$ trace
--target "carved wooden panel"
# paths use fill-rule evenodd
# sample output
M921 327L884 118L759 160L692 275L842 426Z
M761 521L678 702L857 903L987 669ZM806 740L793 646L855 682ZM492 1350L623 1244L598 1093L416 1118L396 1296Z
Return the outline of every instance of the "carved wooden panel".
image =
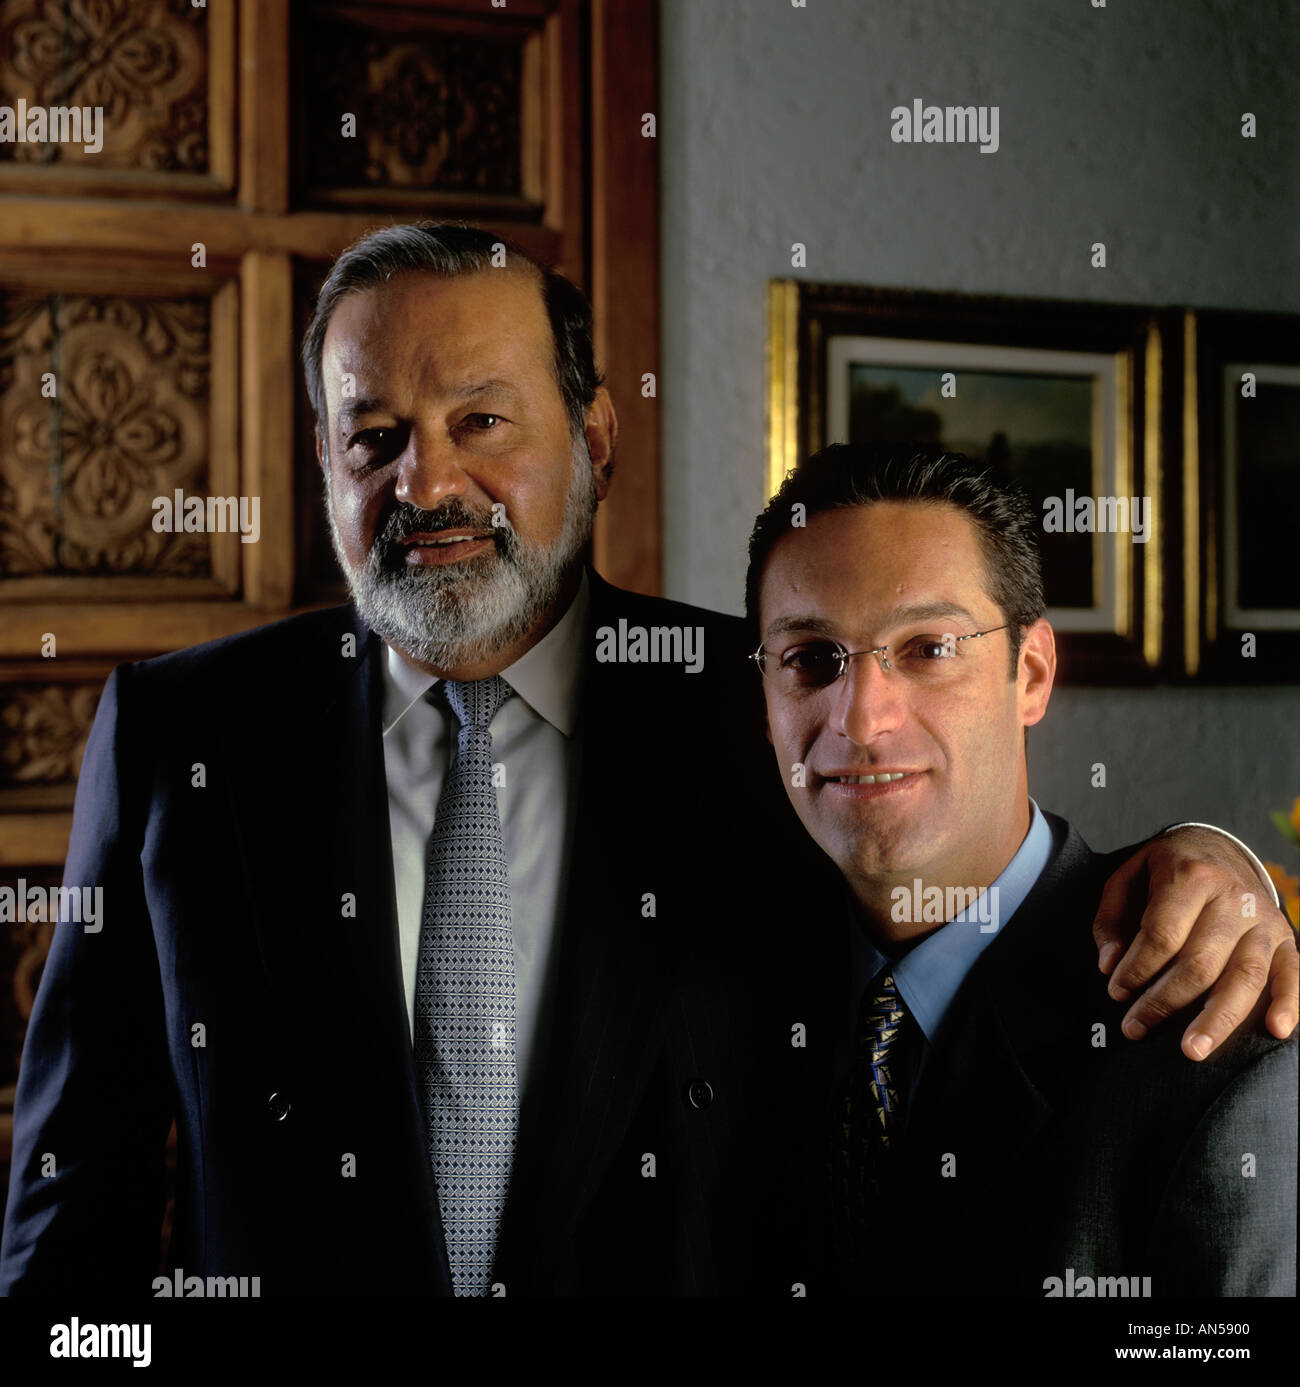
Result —
M43 683L10 683L0 686L0 792L13 788L35 786L74 787L104 681L76 681Z
M202 296L174 299L0 292L0 435L7 443L0 451L0 579L39 574L143 574L190 578L211 575L210 535L154 530L154 497L203 491L206 484L211 301Z
M128 191L155 176L188 177L191 192L201 185L230 187L232 180L233 133L230 120L231 101L225 87L233 40L232 6L195 7L190 0L4 0L0 5L0 105L12 109L23 134L0 144L0 186L12 186L16 177L23 191L54 191L29 176L38 172L87 175ZM54 138L48 113L53 108L97 112L94 139L83 123L78 139Z
M420 9L319 0L294 9L299 99L295 103L296 182L305 201L382 205L442 203L540 216L543 196L540 164L547 99L543 36L548 18L544 7L480 11L477 19L433 6Z

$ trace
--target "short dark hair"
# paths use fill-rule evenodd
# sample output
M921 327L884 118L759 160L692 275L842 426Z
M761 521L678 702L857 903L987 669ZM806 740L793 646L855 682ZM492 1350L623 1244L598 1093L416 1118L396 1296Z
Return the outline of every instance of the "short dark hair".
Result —
M965 512L977 529L986 568L988 592L1011 627L1012 675L1014 679L1024 630L1044 615L1045 603L1038 540L1039 517L1027 495L1016 483L964 455L925 444L858 444L826 446L789 474L756 521L750 538L745 610L756 643L759 639L759 589L764 568L776 542L789 531L793 506L801 503L805 520L820 512L892 501L953 505Z
M463 223L422 222L387 227L369 233L341 252L321 287L301 348L308 392L319 430L324 434L327 414L322 365L323 347L330 319L341 300L350 293L375 288L400 273L417 272L448 278L485 271L498 266L503 248L508 267L523 267L536 276L550 323L554 347L553 370L575 438L583 434L586 414L602 381L594 362L591 307L583 291L570 280L494 232Z

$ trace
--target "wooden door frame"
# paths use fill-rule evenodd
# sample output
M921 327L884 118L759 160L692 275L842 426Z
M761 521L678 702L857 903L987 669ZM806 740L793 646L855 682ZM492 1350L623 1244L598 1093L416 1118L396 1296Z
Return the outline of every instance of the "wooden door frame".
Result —
M643 117L658 114L658 0L590 0L590 173L588 290L593 305L597 359L602 366L620 423L614 484L602 507L594 541L594 565L611 583L644 593L659 594L662 583L659 385L659 179L657 136L643 135ZM647 394L646 376L652 376L654 395Z

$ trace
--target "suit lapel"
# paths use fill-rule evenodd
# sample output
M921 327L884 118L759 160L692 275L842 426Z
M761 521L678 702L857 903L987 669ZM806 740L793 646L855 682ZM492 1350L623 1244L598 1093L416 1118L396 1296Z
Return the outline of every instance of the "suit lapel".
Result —
M580 712L566 903L557 941L560 954L544 1061L545 1088L533 1121L521 1128L519 1157L512 1186L512 1243L541 1217L575 1223L599 1186L610 1160L624 1138L656 1060L663 1023L663 961L656 920L642 916L642 894L654 891L670 864L658 846L665 832L659 787L665 778L660 731L641 667L596 662L593 631L617 620L618 592L590 573L591 605Z
M1097 977L1087 932L1079 928L1069 903L1094 900L1086 881L1104 869L1074 830L1049 814L1059 848L1007 928L978 961L955 1003L932 1053L905 1136L908 1183L934 1228L954 1229L998 1206L998 1192L1014 1179L1055 1110L1040 1079L1061 1053L1073 1054L1088 1040L1078 1018L1088 1012L1082 1000L1095 994Z
M961 1021L961 1043L942 1043L932 1055L905 1136L909 1162L923 1185L960 1190L962 1200L979 1199L1007 1168L1011 1167L1050 1115L1050 1108L1025 1071L996 1004L970 1006ZM945 1173L944 1160L953 1157Z
M263 962L278 1000L288 1046L300 1050L326 1026L331 1033L330 1047L368 1053L367 1067L384 1076L398 1076L399 1110L392 1112L389 1138L425 1149L401 975L381 728L382 644L350 608L340 609L337 628L316 629L282 671L289 704L238 741L227 740L234 811ZM422 1202L449 1286L449 1275L431 1173L421 1157L425 1178ZM349 634L356 654L345 654Z
M342 922L334 946L324 951L323 961L337 995L346 998L351 1023L386 1061L400 1052L414 1099L414 1070L402 986L381 727L383 646L377 637L359 627L358 670L337 682L335 696L324 704L315 742L320 749L315 766L315 803L307 809L321 846L321 861L331 865L329 875L336 887L322 903L323 915L333 905ZM343 914L342 897L349 892L348 877L356 882L356 919L350 920Z
M291 697L260 724L227 741L235 815L264 960L293 1024L318 1025L323 1004L335 1025L342 1021L379 1054L388 1054L400 1036L401 998L385 782L379 724L378 641L362 628L355 629L356 657L338 654L346 625L332 635L320 633L312 644L323 648L323 655L293 670ZM307 978L327 990L323 999L303 985Z

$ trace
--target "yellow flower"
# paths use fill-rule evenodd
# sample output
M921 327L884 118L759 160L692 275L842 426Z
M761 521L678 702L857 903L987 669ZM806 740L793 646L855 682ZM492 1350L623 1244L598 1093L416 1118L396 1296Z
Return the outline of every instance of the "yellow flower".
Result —
M1297 796L1290 813L1290 822L1293 832L1295 841L1300 841L1300 796Z
M1265 861L1264 866L1277 890L1284 910L1294 927L1300 928L1300 878L1287 873L1283 867L1271 861Z

